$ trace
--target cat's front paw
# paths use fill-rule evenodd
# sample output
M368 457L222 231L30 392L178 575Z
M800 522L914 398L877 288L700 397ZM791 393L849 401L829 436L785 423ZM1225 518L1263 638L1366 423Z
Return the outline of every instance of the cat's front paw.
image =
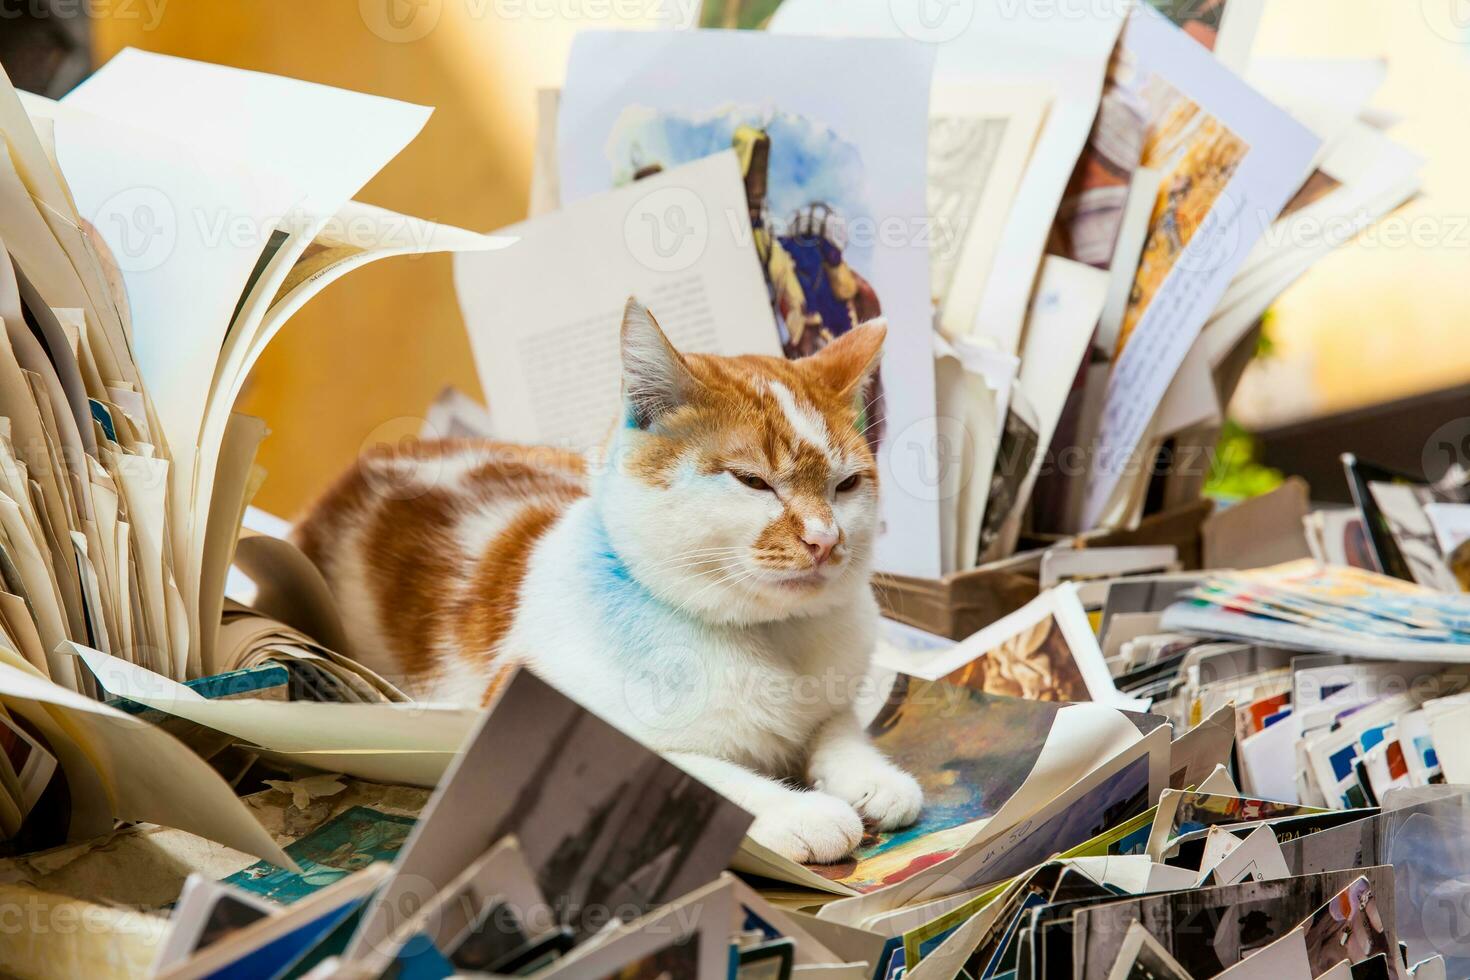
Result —
M917 820L923 804L923 792L917 780L906 772L886 761L879 765L871 765L824 776L818 785L821 790L848 802L881 832L908 826Z
M791 792L758 814L747 834L757 842L798 863L833 863L849 855L861 840L864 832L862 820L853 808L838 798L817 792Z

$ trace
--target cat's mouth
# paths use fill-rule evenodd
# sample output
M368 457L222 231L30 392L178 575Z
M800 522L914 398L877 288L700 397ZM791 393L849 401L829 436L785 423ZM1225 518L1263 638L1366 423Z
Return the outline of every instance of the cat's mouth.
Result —
M825 585L829 578L824 569L820 567L802 571L787 573L775 580L775 584L782 589L799 592L815 590Z

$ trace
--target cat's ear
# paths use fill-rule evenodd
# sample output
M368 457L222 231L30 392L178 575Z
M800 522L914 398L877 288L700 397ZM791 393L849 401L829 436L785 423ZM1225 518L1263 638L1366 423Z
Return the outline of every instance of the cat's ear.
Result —
M886 334L886 321L880 317L860 325L842 335L815 354L798 362L816 373L824 386L844 396L856 397L865 389L866 383L881 361L882 347Z
M666 414L689 400L698 384L681 355L669 342L651 313L634 297L630 296L625 306L621 334L622 391L629 420L639 428L647 429Z

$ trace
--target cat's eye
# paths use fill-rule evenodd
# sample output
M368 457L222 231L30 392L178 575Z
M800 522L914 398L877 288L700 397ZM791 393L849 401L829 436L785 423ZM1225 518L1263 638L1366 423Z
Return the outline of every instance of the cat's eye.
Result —
M837 484L835 488L837 492L846 492L855 489L861 481L861 473L854 473L847 477Z
M737 480L745 486L754 490L763 491L771 491L772 487L764 480L757 475L732 470L731 473Z

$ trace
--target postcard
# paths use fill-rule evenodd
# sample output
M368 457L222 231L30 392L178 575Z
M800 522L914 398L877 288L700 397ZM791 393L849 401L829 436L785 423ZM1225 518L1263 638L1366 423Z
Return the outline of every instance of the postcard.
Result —
M1174 375L1252 244L1258 239L1308 174L1319 140L1287 114L1269 103L1148 7L1131 13L1112 71L1126 72L1137 100L1148 109L1142 165L1166 170L1131 297L1122 321L1083 510L1084 525L1093 527L1112 501L1125 472L1136 473L1134 456Z
M601 977L622 980L658 980L664 976L692 980L728 980L731 958L729 937L737 918L733 876L725 873L715 880L621 927L607 929L544 970L529 975L539 979Z
M167 937L153 965L155 975L187 959L197 951L206 948L258 920L274 914L278 907L269 902L221 882L193 873L188 876L171 915Z
M423 902L446 886L466 865L506 836L514 833L544 895L566 923L584 936L593 928L588 909L612 909L630 919L713 880L728 864L752 818L713 790L562 695L529 672L521 669L508 681L433 796L397 858L395 880L371 903L346 955L349 962L358 959L393 930L392 911L415 895ZM461 815L472 810L478 819L466 824Z
M1041 594L1026 606L967 638L951 648L906 656L902 663L883 661L883 665L928 680L943 680L987 693L1044 701L1091 701L1137 711L1147 706L1117 691L1074 585L1067 584Z
M1053 855L1090 839L1112 827L1148 810L1160 784L1167 778L1169 730L1162 727L1147 735L1131 750L1058 796L1056 800L982 847L968 849L957 856L952 870L959 887L973 887L1013 876Z
M1321 975L1313 967L1309 957L1306 942L1306 929L1298 927L1265 947L1256 951L1222 973L1215 980L1305 980Z
M1159 809L1149 841L1148 853L1157 860L1161 859L1170 842L1177 838L1219 825L1320 813L1321 809L1273 801L1248 799L1236 796L1188 791L1167 790L1160 796Z
M1107 975L1107 980L1191 980L1191 976L1147 930L1136 922L1130 925L1117 959Z
M1232 839L1231 848L1217 859L1208 858L1201 865L1200 885L1221 885L1236 884L1246 880L1257 881L1289 877L1291 874L1275 836L1269 825L1262 825L1249 833L1243 840ZM1221 828L1212 827L1211 840L1215 836L1213 832Z
M1372 883L1365 875L1355 880L1312 914L1303 924L1307 954L1313 975L1320 975L1342 960L1353 963L1379 955L1398 957L1397 941L1392 937L1393 918L1385 919Z
M707 220L755 244L770 299L765 321L788 357L804 357L866 320L886 319L888 334L881 369L866 397L868 428L884 482L883 525L877 547L877 567L900 574L937 578L942 572L939 524L939 459L936 435L929 249L933 234L925 197L928 103L933 50L898 39L792 37L745 31L645 32L584 30L574 42L558 114L560 187L566 205L735 146L745 166L746 205L709 214ZM669 223L657 245L686 228ZM651 219L670 222L675 217L666 205ZM642 297L657 316L655 297Z
M197 980L226 973L232 976L272 976L304 954L360 909L368 898L390 875L388 864L365 865L355 873L335 882L287 909L236 930L160 974L160 980Z
M1431 502L1424 505L1424 512L1431 525L1441 554L1447 556L1453 555L1458 547L1470 540L1470 504L1456 503Z
M415 822L413 818L354 805L284 848L287 854L297 861L301 871L295 872L260 861L225 878L223 883L280 905L290 905L374 863L391 863L401 849Z
M495 972L490 968L525 947L560 931L557 912L544 898L514 836L503 838L413 912L404 912L389 938L368 950L355 962L365 974L383 974L395 959L402 961L426 952L447 957L455 968L468 972Z
M1460 586L1441 549L1435 529L1427 514L1427 507L1437 499L1430 487L1378 482L1369 482L1368 487L1388 532L1412 575L1415 582L1428 587L1453 593L1460 591Z
M1137 921L1145 927L1192 976L1213 977L1290 932L1322 904L1360 877L1366 877L1376 889L1389 891L1378 899L1381 911L1391 918L1393 868L1377 867L1144 896L1078 909L1074 917L1079 976L1102 979L1115 961L1129 922Z
M647 305L677 348L692 353L780 355L780 342L771 329L766 289L748 230L732 226L728 216L744 214L744 186L735 153L711 151L711 156L660 173L643 182L572 202L564 209L506 229L521 241L503 252L462 254L456 258L455 279L481 383L492 395L489 420L496 438L582 450L599 442L615 424L620 411L619 327L625 302L632 293Z
M877 746L893 761L916 775L925 789L925 806L916 825L895 832L869 833L849 860L833 865L809 866L813 871L861 893L904 879L939 858L948 856L971 838L1027 780L1039 756L1061 706L987 694L970 688L900 677L899 687L869 729Z

